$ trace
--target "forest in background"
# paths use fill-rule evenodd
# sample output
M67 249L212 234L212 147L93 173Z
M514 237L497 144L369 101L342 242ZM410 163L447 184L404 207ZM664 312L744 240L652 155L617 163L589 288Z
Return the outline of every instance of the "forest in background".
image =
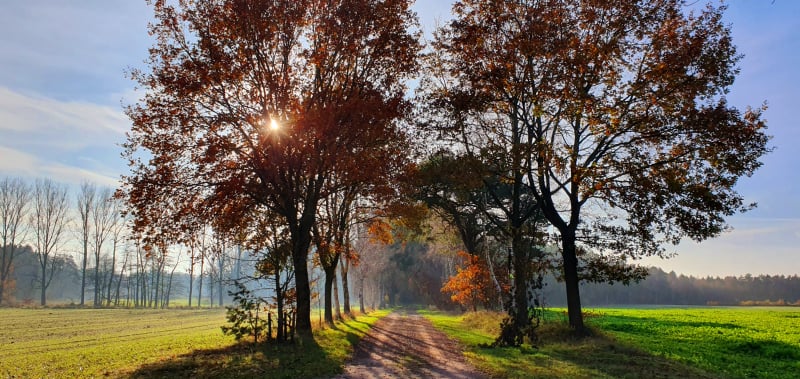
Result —
M639 283L623 284L583 283L581 290L587 306L644 305L800 305L800 275L754 275L715 277L695 277L664 271L656 267L650 267L646 278ZM460 306L441 288L463 265L456 254L437 251L435 245L417 242L383 245L375 244L366 254L372 254L368 265L355 267L352 280L357 284L351 288L351 297L355 299L362 292L366 308L413 304L434 305L443 309L456 309ZM193 304L197 307L199 295L204 306L230 305L229 291L237 270L251 272L254 264L244 253L243 266L236 264L237 257L229 256L220 274L217 266L205 272L203 289L199 288L199 275L190 280L185 267L174 270L175 264L164 265L162 274L156 275L157 266L149 265L146 260L138 260L132 255L126 269L112 277L108 259L104 259L101 267L103 304L134 307L150 307L187 306L190 284L193 290ZM13 283L8 299L15 305L35 304L38 293L38 261L29 245L19 249L9 283ZM58 267L47 293L48 299L58 304L76 304L80 296L80 267L70 255L63 255L56 261ZM546 307L562 307L567 303L562 287L554 276L545 277L542 298ZM500 304L487 301L477 304L480 308L500 309ZM324 273L312 269L315 287L319 288L319 279ZM91 285L87 290L90 299L94 289ZM263 296L271 296L272 291L266 291Z

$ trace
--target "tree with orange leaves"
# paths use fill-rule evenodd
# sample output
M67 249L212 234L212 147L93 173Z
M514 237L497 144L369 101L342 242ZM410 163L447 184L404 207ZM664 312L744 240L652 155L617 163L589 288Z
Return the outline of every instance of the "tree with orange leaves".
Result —
M460 251L456 254L462 262L455 275L451 276L441 289L442 293L450 293L452 301L476 311L479 304L487 304L490 300L492 285L488 267L480 256L472 255L464 251Z
M311 334L308 256L320 201L356 182L366 191L376 191L377 187L388 186L407 163L407 137L396 121L408 112L404 81L416 70L419 41L412 29L417 23L408 0L280 0L267 2L258 0L166 1L152 1L155 15L150 32L155 38L146 70L134 70L131 75L147 93L141 101L126 110L134 124L124 148L132 169L119 196L126 197L135 221L135 230L147 238L176 240L205 220L220 219L262 207L283 218L289 237L297 291L297 331L302 334Z

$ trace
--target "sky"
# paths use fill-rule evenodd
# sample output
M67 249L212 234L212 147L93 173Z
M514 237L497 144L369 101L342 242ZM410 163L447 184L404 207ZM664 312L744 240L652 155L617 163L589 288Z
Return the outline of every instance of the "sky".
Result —
M19 176L30 179L48 177L75 187L85 180L113 188L128 169L119 153L130 123L123 111L123 106L136 100L134 85L125 74L130 68L142 68L152 41L146 30L153 13L144 0L27 0L23 1L3 1L0 7L0 176ZM728 97L729 103L741 109L767 102L769 108L765 115L775 150L763 159L764 165L753 177L742 179L738 189L748 202L758 202L758 209L728 218L732 230L717 238L699 244L688 242L667 249L677 256L669 260L651 259L638 262L689 275L800 274L800 169L800 128L793 126L800 93L800 18L800 0L731 0L724 20L730 24L735 44L744 57L740 63L741 71ZM419 0L414 7L427 34L432 31L436 21L445 22L450 16L451 0Z

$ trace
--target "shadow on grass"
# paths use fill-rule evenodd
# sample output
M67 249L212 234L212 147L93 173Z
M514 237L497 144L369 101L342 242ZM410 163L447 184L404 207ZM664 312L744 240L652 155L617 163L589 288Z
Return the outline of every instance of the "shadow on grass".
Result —
M285 378L329 377L342 372L342 363L329 357L314 339L308 338L291 343L282 344L241 342L224 348L193 351L189 353L142 366L126 376L130 378L250 378L254 377Z
M704 321L681 321L619 316L609 316L600 322L598 326L627 340L637 341L637 345L664 356L733 377L776 378L797 378L796 372L800 366L800 349L798 345L763 337L755 337L756 333L751 333L747 327L734 324Z
M616 378L719 378L719 375L705 371L682 362L677 361L667 356L659 356L619 341L597 330L592 330L592 336L580 339L567 337L556 340L544 341L541 352L557 361L564 362L579 368L593 376L597 374L604 376ZM565 329L567 334L572 332L565 324L555 327Z
M578 338L567 325L554 323L543 325L540 331L540 340L537 348L525 345L519 348L472 347L472 352L477 356L478 366L498 377L521 378L527 377L544 378L695 378L711 379L720 378L719 374L708 372L664 356L659 356L618 341L597 330L592 330L589 337Z

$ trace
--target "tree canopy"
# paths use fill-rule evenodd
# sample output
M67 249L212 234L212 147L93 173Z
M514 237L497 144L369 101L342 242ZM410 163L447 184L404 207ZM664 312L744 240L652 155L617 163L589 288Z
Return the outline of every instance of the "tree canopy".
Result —
M687 237L698 241L718 235L727 228L723 217L751 208L734 188L740 176L749 176L761 165L759 158L769 150L762 107L741 111L727 103L725 96L737 73L740 57L722 20L724 5L692 10L687 2L676 0L643 0L626 2L531 0L522 1L466 0L454 4L455 19L438 30L425 94L435 112L426 123L476 159L493 162L493 146L500 145L522 154L518 168L541 213L554 228L561 248L560 264L567 291L570 324L577 329L583 329L578 283L582 279L615 281L642 271L620 269L627 259L664 254L664 246ZM601 259L588 266L580 252L593 249Z
M128 199L137 230L152 242L157 239L179 240L201 220L212 220L242 214L241 210L262 207L282 217L290 236L297 293L298 331L310 332L310 296L307 261L319 201L355 182L386 187L406 163L406 137L396 121L406 114L405 81L416 69L419 44L415 31L416 19L405 0L282 0L269 2L252 0L218 0L214 1L182 1L175 5L162 0L153 2L155 19L150 30L155 39L146 70L134 70L131 75L146 92L144 99L126 109L134 124L125 147L133 173L125 178L124 196Z

